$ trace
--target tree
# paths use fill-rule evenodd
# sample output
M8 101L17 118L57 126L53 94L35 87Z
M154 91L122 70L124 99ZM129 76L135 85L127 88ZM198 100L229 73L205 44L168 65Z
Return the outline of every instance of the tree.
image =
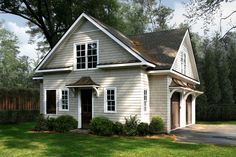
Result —
M138 34L146 32L151 32L165 30L169 29L168 23L169 21L172 17L173 10L167 7L162 5L161 0L126 0L121 3L122 8L120 11L122 15L123 21L124 21L126 26L123 30L124 33L128 35Z
M3 28L0 23L0 87L14 88L21 87L32 87L32 79L31 74L32 76L32 70L28 57L24 56L18 56L19 54L18 48L17 43L18 45L18 40L16 36L12 33Z
M119 6L116 0L56 0L58 1L50 0L11 0L13 1L5 0L0 0L0 11L3 13L8 13L19 16L29 21L28 24L31 28L29 32L34 36L43 34L51 49L81 13L85 12L99 19L105 23L114 26L118 26L117 22L116 14Z
M231 43L229 47L229 55L228 53L229 57L228 56L229 60L229 66L230 72L229 77L231 81L233 90L234 98L234 102L236 102L236 69L235 71L236 67L236 50L235 43Z
M192 0L188 3L186 3L187 13L185 16L191 21L189 22L195 22L199 20L199 19L203 19L204 21L204 25L206 31L207 29L207 25L213 22L214 16L220 9L222 3L229 3L235 0ZM236 13L236 9L234 10L226 16L224 17L220 17L220 33L222 30L221 25L222 21L223 21L230 18L232 15ZM236 28L236 25L232 25L232 27L226 31L226 33L222 36L224 37L232 30Z

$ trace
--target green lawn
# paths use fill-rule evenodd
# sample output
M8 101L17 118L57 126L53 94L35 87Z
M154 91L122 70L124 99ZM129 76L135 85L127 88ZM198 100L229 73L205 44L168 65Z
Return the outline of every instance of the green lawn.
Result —
M236 121L197 121L197 124L225 124L236 125Z
M72 133L60 134L38 133L33 133L28 131L33 127L33 123L23 123L25 124L11 125L0 125L0 156L6 157L23 156L32 157L43 156L73 157L80 156L103 156L101 157L110 156L130 156L134 157L139 156L169 156L167 157L175 156L173 157L182 156L197 156L201 157L214 156L221 156L234 157L236 153L236 147L228 146L207 145L199 144L176 143L169 139L153 139L137 138L115 137L101 137L90 135L84 135Z

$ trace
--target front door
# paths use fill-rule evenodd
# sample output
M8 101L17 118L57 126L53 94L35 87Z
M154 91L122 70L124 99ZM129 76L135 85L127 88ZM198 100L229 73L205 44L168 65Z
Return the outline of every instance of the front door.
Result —
M171 129L174 129L180 127L180 93L176 92L172 95L171 100Z
M186 101L186 123L187 125L192 123L192 96L191 95L189 96L188 97Z
M56 114L56 90L46 90L46 114Z
M84 89L82 90L81 91L81 100L82 118L81 116L82 120L82 128L88 128L89 126L89 124L92 118L92 90L90 89Z

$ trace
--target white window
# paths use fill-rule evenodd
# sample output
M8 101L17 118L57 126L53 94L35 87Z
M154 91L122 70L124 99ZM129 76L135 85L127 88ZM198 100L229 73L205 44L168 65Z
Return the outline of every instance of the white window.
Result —
M181 73L186 74L186 53L183 51L181 51Z
M109 87L111 88L106 88L104 91L104 103L105 101L104 108L105 112L109 112L111 113L116 112L116 108L117 104L116 99L116 88L114 87Z
M60 111L69 111L69 90L67 89L62 89L60 92L60 108L59 106Z
M148 105L148 101L147 98L148 100L147 95L147 90L144 90L144 112L148 111L147 110Z
M75 45L76 57L76 69L89 69L96 68L98 61L98 42L89 42L87 43L79 44Z

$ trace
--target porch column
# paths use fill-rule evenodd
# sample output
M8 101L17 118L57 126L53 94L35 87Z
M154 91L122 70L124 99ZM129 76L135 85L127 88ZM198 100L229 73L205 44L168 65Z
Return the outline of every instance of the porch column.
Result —
M192 96L192 124L196 124L196 96Z

